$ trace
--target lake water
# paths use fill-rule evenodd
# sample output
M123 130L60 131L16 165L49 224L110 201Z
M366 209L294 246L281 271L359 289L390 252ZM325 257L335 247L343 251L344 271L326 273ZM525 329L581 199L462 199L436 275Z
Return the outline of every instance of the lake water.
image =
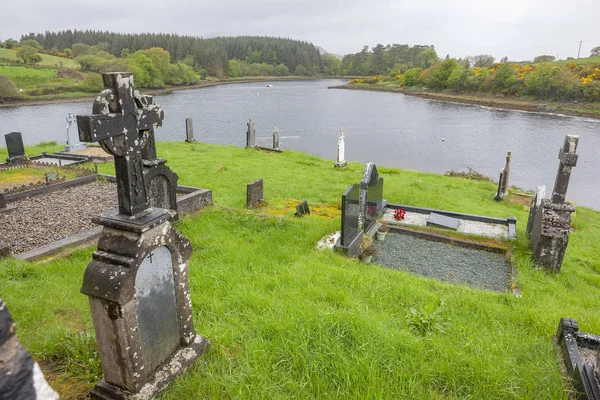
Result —
M392 93L340 90L328 90L328 86L344 83L336 80L294 82L275 82L268 88L262 83L234 84L201 89L178 91L154 98L165 110L164 126L156 131L157 140L183 141L185 137L185 116L193 116L195 136L201 142L244 146L247 119L251 118L256 122L257 144L271 147L273 127L279 128L281 148L298 150L335 160L338 132L343 127L346 137L346 159L350 161L374 162L379 165L441 173L450 170L465 170L470 167L497 180L499 172L504 165L507 150L512 152L510 184L529 190L544 183L551 192L558 165L558 152L567 134L580 135L578 165L574 168L567 197L578 204L600 209L600 158L596 152L600 149L600 120L492 109L475 106L439 102ZM92 104L88 102L6 108L0 108L0 132L22 131L26 145L42 141L54 140L65 143L66 114L90 114Z

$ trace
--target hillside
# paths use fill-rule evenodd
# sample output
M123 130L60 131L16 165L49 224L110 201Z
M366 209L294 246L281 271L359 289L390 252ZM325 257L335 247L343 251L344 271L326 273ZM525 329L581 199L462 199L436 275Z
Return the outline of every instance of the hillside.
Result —
M384 197L391 202L499 217L516 216L518 239L510 244L510 258L518 270L517 283L523 296L478 290L428 279L403 271L360 263L329 251L318 251L313 248L320 238L340 228L339 202L344 189L360 181L364 165L350 161L348 170L334 170L332 161L289 150L277 155L233 146L157 142L158 153L180 177L180 184L212 189L215 206L182 219L177 228L191 241L194 251L190 264L190 283L196 331L210 339L212 348L185 377L179 378L161 399L206 398L353 398L486 399L517 398L564 399L565 384L551 339L562 316L576 319L584 332L600 333L598 301L600 294L600 213L578 206L562 271L557 276L534 268L524 231L528 213L521 203L493 201L496 184L377 166L385 180ZM87 298L79 292L85 267L91 259L92 247L44 262L27 263L0 259L0 285L3 297L17 323L20 340L45 369L53 385L65 400L79 398L99 380L100 372ZM244 209L247 182L264 178L266 206L252 212ZM307 199L313 215L303 218L294 217L294 204ZM102 173L114 173L114 164L99 164ZM27 148L28 154L51 151L52 147ZM0 159L6 156L5 149L0 149Z

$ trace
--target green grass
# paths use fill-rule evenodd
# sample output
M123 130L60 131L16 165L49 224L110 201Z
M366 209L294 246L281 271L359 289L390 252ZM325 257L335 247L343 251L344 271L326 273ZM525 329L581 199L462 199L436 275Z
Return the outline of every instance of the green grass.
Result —
M334 170L332 161L292 151L274 154L236 147L179 143L158 143L158 153L180 177L180 184L212 189L215 206L179 222L178 229L191 241L194 251L190 264L190 281L196 330L210 339L213 346L192 371L178 379L161 399L218 398L327 398L507 399L512 398L562 399L564 387L551 339L562 316L577 319L583 331L600 333L600 214L580 206L573 220L574 228L560 275L553 275L533 267L524 230L528 214L522 205L493 202L494 183L381 167L387 201L502 217L517 216L519 239L510 244L523 297L477 290L418 277L409 273L365 265L330 252L317 252L313 246L322 236L339 229L339 220L309 216L304 218L263 216L264 210L244 211L246 183L261 177L265 180L265 200L274 203L286 198L338 205L343 189L361 179L363 164L351 163L346 171ZM91 259L91 248L64 258L29 264L12 260L0 260L0 284L2 295L19 326L18 337L35 358L56 369L50 378L64 398L77 398L93 385L100 375L93 347L93 329L86 297L79 292L85 267ZM443 330L423 328L416 319L426 319L426 325L444 321ZM101 172L114 173L113 164L101 164Z
M79 69L80 67L79 63L76 60L39 53L42 59L38 64L39 65L53 67L57 68L61 66L61 65L65 67ZM0 59L2 58L12 60L17 60L17 50L4 49L0 49Z
M595 57L581 58L577 59L563 60L554 61L552 64L556 66L562 67L567 65L571 63L578 65L582 65L584 66L596 64L600 64L600 55Z

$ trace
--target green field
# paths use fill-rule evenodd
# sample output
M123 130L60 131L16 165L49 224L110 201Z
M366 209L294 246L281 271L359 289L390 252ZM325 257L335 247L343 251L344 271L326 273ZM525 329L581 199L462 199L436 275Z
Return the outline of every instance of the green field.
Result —
M571 63L573 63L577 65L581 65L585 66L589 65L598 64L600 65L600 55L595 57L581 58L577 59L563 60L555 61L551 64L561 67L565 66Z
M561 273L556 275L534 268L524 231L528 213L523 204L493 201L496 184L378 166L385 181L384 198L391 202L499 217L517 216L518 239L510 244L522 297L453 285L351 260L329 251L318 252L313 248L320 237L340 229L339 206L342 193L349 184L360 182L364 165L351 162L347 170L334 170L332 161L293 151L276 154L229 146L179 143L157 143L158 153L180 177L180 184L212 189L215 206L182 219L177 228L191 241L194 251L190 264L190 282L196 331L208 337L213 345L190 372L177 380L160 399L232 398L361 399L563 399L565 386L551 339L562 316L578 320L582 331L600 334L600 213L579 206L573 220L573 230ZM92 247L65 257L30 264L13 260L0 260L0 284L2 295L19 327L18 334L24 346L40 361L63 399L80 398L101 377L87 298L79 292L85 267L91 259ZM253 211L244 210L247 182L263 177L267 207ZM294 210L280 205L294 203L307 200L314 214L301 219L293 216ZM113 164L100 164L101 172L114 174ZM43 149L29 147L26 151L32 156ZM0 158L6 157L6 149L0 149ZM322 209L331 209L334 213L318 213Z
M58 68L62 66L75 69L79 69L80 67L79 63L75 60L39 53L42 59L38 64L38 65L51 67ZM0 48L0 59L17 60L17 50L4 49Z

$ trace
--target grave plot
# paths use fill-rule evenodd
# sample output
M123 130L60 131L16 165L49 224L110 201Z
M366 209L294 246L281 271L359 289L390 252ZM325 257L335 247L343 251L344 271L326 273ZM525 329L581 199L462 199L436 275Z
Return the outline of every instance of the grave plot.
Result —
M49 192L35 196L24 197L9 202L14 208L9 211L0 213L0 225L2 229L0 236L0 242L5 242L9 244L13 254L19 254L39 247L95 227L92 218L114 207L117 196L116 184L104 181L98 181L86 184Z
M505 253L504 249L500 247L490 247L477 243L471 243L440 236L431 235L427 233L413 234L407 231L400 231L392 228L386 237L385 241L376 241L374 245L378 250L379 255L374 258L373 262L385 267L407 271L423 276L455 284L463 284L474 288L504 292L511 287L513 268Z

